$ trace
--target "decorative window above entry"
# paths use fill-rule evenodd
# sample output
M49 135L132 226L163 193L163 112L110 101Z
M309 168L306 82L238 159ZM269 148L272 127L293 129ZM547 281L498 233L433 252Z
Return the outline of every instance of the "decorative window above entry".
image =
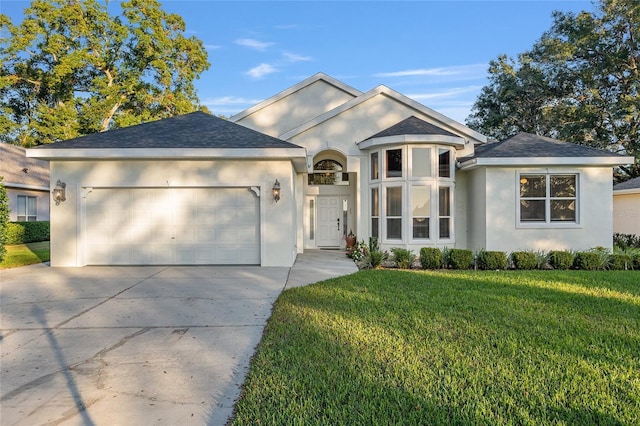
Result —
M349 185L349 174L344 172L343 171L343 165L335 160L329 159L325 159L314 164L313 173L308 174L308 185Z

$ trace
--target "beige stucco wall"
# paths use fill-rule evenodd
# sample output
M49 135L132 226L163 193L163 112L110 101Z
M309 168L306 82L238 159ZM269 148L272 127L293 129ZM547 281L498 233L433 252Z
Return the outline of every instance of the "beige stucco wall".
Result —
M319 80L275 102L244 117L236 122L242 125L272 136L277 137L315 117L324 113L352 99L353 95L349 94L338 88L322 80Z
M607 201L612 199L612 171L610 167L594 168L565 168L486 168L486 249L491 250L511 251L528 249L539 250L565 249L570 250L582 250L600 246L610 248L612 244L612 204ZM579 173L578 199L579 207L579 225L550 225L539 228L523 228L518 226L516 202L518 188L517 177L519 171L529 173ZM477 243L482 239L474 239L474 248L478 248Z
M640 235L640 189L630 193L622 193L615 191L613 193L613 232L616 233L631 234Z
M36 197L37 221L48 221L50 217L50 199L48 191L29 190L29 189L6 187L10 209L10 221L17 221L17 199L18 195L23 195L32 197Z
M468 236L467 247L458 246L464 248L475 250L486 247L486 211L487 195L485 190L486 186L486 169L482 168L478 168L467 172L459 172L459 175L465 175L468 187L467 194L467 212Z
M84 204L82 195L85 188L98 187L253 187L260 187L261 233L261 265L266 266L292 266L296 255L296 228L297 224L296 205L297 201L294 189L295 172L290 161L243 161L239 160L215 161L170 161L148 160L144 161L51 161L51 182L59 179L67 184L66 201L57 206L53 205L51 211L51 266L83 266L83 228L91 225L82 223ZM272 187L276 177L281 184L281 200L275 204L272 195Z

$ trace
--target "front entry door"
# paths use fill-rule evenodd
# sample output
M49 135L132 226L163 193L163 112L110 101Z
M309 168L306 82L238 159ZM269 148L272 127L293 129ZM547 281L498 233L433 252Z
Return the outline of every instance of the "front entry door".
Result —
M327 197L319 196L317 200L317 215L318 219L317 226L317 239L316 243L318 247L339 247L341 243L343 226L342 219L341 197Z

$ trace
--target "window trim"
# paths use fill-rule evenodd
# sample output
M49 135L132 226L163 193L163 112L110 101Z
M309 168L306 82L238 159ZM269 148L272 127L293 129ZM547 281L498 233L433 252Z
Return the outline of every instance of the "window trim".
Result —
M583 228L581 221L581 201L582 197L581 190L581 173L577 171L567 170L559 170L555 171L543 170L522 170L516 172L515 187L515 200L516 216L515 218L516 228L529 229L533 228L562 229L570 229ZM521 209L520 180L525 176L545 176L545 221L521 221ZM551 221L550 203L552 199L568 199L571 197L551 197L550 184L550 176L575 176L576 181L575 202L575 221ZM541 197L531 197L529 198L544 199Z
M380 217L385 219L381 223L382 239L383 243L404 243L406 240L406 222L405 218L406 208L406 186L402 183L395 183L387 185L381 185L381 213L385 214ZM400 188L401 202L400 204L401 212L400 216L389 216L387 213L388 201L387 196L389 188ZM390 219L400 219L400 231L401 235L400 238L388 238L388 232L387 221Z
M409 229L407 233L409 237L409 242L412 244L432 244L436 239L434 236L434 230L439 230L438 228L433 226L434 216L434 202L433 193L437 184L429 182L428 183L414 184L410 185L410 194L407 200L410 208L409 211L409 216L410 222L407 224ZM413 210L414 192L415 188L428 188L429 198L429 214L427 217L423 216L413 216ZM420 218L420 217L428 219L428 226L429 238L415 238L413 232L414 228L413 221L415 217Z
M407 158L405 146L391 146L380 151L383 153L382 157L382 168L379 175L382 181L403 181L407 179ZM400 176L396 176L390 177L387 175L388 171L388 151L395 151L400 149L401 155L401 172Z
M435 190L436 212L435 220L436 224L435 231L437 231L436 240L439 243L445 243L449 244L455 242L455 234L456 236L455 227L455 186L451 183L446 183L442 184L439 184ZM449 191L449 215L440 217L440 190L447 187ZM440 237L440 218L449 218L449 224L450 236L446 238Z

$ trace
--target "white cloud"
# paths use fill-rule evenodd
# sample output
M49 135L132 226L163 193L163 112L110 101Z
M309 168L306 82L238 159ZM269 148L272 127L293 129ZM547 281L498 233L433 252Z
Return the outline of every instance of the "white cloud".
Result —
M210 44L204 44L204 48L207 50L216 50L221 48L222 46Z
M424 100L436 99L457 97L460 95L475 92L479 92L482 88L482 86L476 86L475 85L471 86L454 88L449 88L445 90L437 92L431 92L415 94L407 94L408 97L419 101Z
M241 46L253 49L260 51L264 51L275 43L269 42L265 42L254 39L246 38L241 39L236 39L235 43Z
M277 72L278 70L270 64L263 63L253 68L245 73L252 77L258 79L263 77L266 75Z
M289 62L296 62L311 61L313 57L300 55L293 53L284 51L283 54L284 58Z
M207 99L201 102L207 106L217 106L224 107L232 105L249 105L256 104L262 101L261 99L252 99L234 96L223 96L225 97L211 98Z
M484 75L488 67L488 64L469 64L471 65L454 66L433 68L415 69L381 73L374 74L375 77L397 77L420 76L439 76L437 77L471 75L470 76Z

